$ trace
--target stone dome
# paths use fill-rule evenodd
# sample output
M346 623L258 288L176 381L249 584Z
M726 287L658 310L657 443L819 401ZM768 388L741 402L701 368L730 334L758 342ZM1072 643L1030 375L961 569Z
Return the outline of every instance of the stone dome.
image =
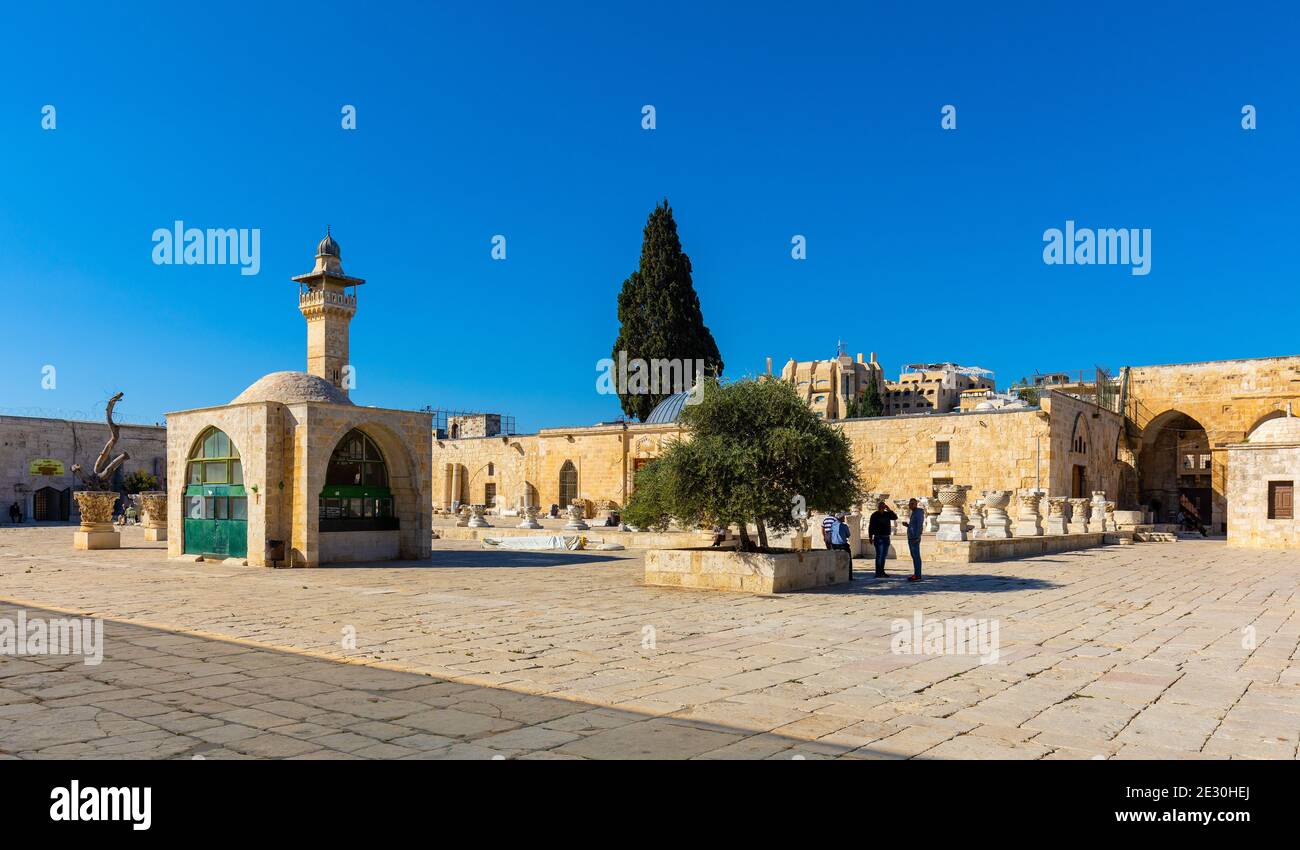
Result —
M1300 444L1300 417L1292 416L1288 410L1288 415L1268 420L1258 426L1248 438L1249 444Z
M240 404L254 402L277 402L285 404L308 402L318 402L349 405L353 404L340 389L321 377L302 372L283 371L267 374L255 382L233 400L230 404Z

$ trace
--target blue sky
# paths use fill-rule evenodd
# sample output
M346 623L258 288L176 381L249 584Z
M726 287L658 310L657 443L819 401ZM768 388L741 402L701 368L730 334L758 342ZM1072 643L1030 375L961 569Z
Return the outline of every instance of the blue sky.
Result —
M351 333L359 403L503 411L524 429L616 418L617 400L595 393L596 366L615 340L617 288L637 263L644 220L659 198L671 200L705 314L733 378L760 371L765 359L830 357L841 338L852 352L876 351L891 377L904 362L954 360L995 369L1000 386L1029 372L1297 353L1300 88L1294 53L1300 19L1285 3L764 4L694 3L452 4L29 4L9 9L0 72L0 281L4 292L2 409L93 410L120 388L126 418L153 422L165 411L224 403L266 371L305 368L305 331L290 276L308 271L327 222L341 245L347 273L367 278ZM236 266L155 266L150 233L179 219L191 226L261 229L261 274L243 277ZM1135 277L1123 266L1048 266L1042 261L1043 231L1072 219L1081 227L1151 228L1151 274ZM507 236L507 260L490 259L492 235ZM1258 108L1258 130L1241 129L1242 105ZM342 105L357 106L357 130L340 128ZM939 128L944 104L957 106L957 130ZM807 237L807 260L790 258L792 235ZM57 107L57 130L41 129L42 105ZM642 105L657 107L657 129L641 129ZM41 389L44 365L57 367L57 389Z

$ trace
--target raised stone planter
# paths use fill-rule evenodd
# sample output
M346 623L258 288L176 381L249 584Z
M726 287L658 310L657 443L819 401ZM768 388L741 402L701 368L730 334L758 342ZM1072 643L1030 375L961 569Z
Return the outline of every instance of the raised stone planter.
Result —
M78 531L74 533L74 549L83 550L94 550L120 548L120 534L112 525L113 508L118 497L116 491L77 491L72 494L78 505L80 514L80 525Z
M759 593L778 593L845 583L850 580L848 554L837 550L812 550L804 552L758 553L727 552L710 549L691 549L687 550L648 550L645 559L645 583L649 585Z
M144 537L147 542L159 542L167 540L167 494L162 491L148 491L138 495L143 512Z

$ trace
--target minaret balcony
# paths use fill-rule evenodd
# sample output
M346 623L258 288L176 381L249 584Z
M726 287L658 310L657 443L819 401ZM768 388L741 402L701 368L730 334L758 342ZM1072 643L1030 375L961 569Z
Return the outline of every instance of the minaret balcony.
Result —
M349 314L355 313L357 305L357 299L355 294L351 294L320 289L312 289L300 293L299 306L302 311L331 308L348 312Z

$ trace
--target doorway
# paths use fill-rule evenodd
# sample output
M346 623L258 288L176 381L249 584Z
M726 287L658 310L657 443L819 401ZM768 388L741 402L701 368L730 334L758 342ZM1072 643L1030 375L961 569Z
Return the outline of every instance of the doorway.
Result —
M65 488L61 490L51 487L44 487L35 491L33 495L33 520L38 522L47 521L68 521L70 516L70 488Z
M1072 466L1071 479L1071 498L1086 498L1090 495L1087 490L1086 470L1085 466L1076 464Z

